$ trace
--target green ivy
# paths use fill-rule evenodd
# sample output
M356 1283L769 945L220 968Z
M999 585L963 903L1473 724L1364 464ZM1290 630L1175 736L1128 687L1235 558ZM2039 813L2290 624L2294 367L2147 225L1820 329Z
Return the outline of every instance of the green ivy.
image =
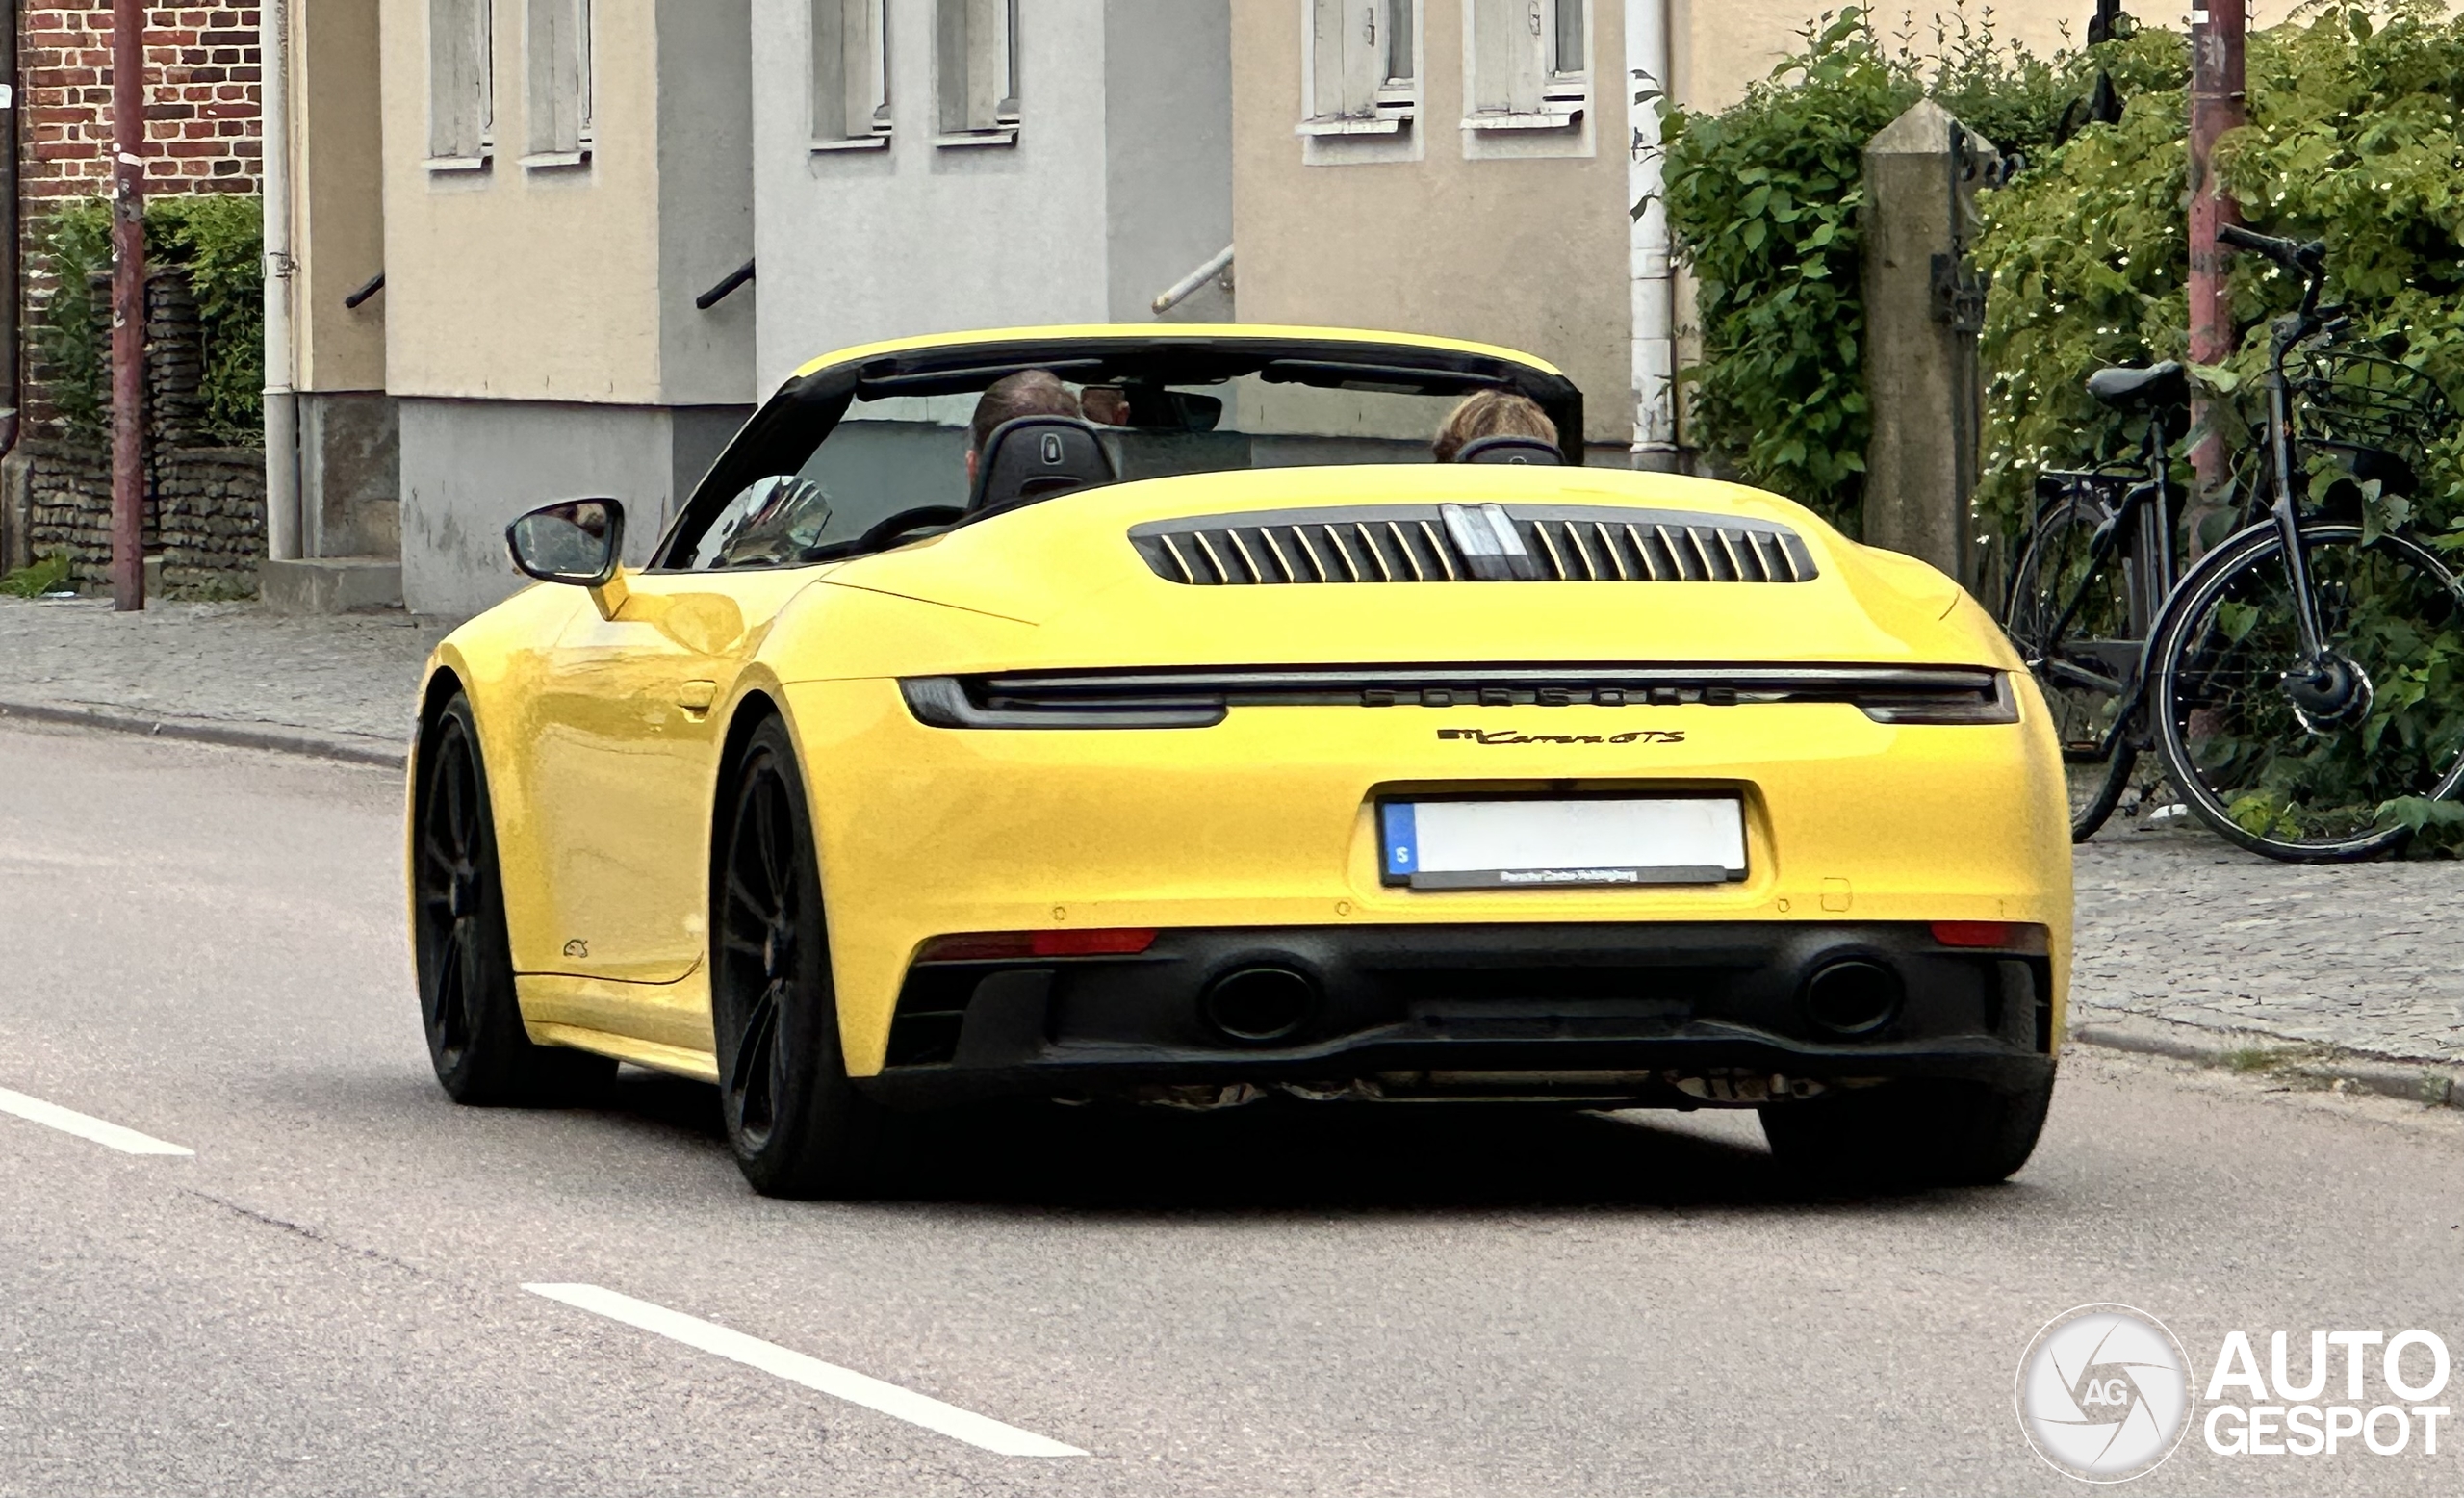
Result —
M2186 131L2189 51L2181 34L2150 29L2096 48L2126 102L2118 125L2092 125L1982 202L1987 226L1972 253L1989 287L1980 351L1989 374L1977 509L1982 529L1996 536L2012 536L2031 517L2034 473L2045 466L2081 466L2128 451L2140 432L2085 393L2085 376L2103 365L2182 356L2187 345Z
M2066 51L2046 60L1995 37L1988 11L1977 24L1957 13L1935 24L1930 49L1919 49L1912 29L1886 46L1863 7L1823 14L1801 33L1802 45L1734 106L1711 115L1664 106L1665 198L1681 254L1697 276L1702 362L1685 373L1693 388L1692 419L1701 448L1747 478L1811 505L1853 534L1857 528L1871 421L1864 385L1861 214L1862 153L1872 137L1922 97L1931 96L2004 151L2035 152L2050 141L2067 103L2085 91L2093 71L2088 59Z
M2389 6L2331 5L2248 39L2249 125L2219 142L2216 168L2247 222L2268 232L2326 241L2329 299L2354 314L2349 340L2374 342L2450 392L2464 391L2464 22L2408 0ZM2186 357L2187 41L2180 34L2151 31L2113 47L2133 76L2120 124L2091 127L1986 203L1988 225L1976 257L1991 280L1982 349L1991 373L1979 513L1986 529L2013 536L2030 518L2032 473L2040 466L2079 466L2123 452L2138 434L2085 396L2083 378L2100 365ZM2201 375L2216 402L2212 422L2241 455L2241 482L2252 482L2269 317L2291 306L2299 289L2270 264L2232 256L2233 313L2246 333L2235 355ZM2426 491L2397 519L2464 546L2464 433L2425 433Z
M148 265L177 266L186 272L198 305L204 344L203 435L210 441L235 446L263 445L263 255L261 199L234 194L157 197L148 202L145 215ZM102 439L108 400L108 331L90 278L112 265L110 203L93 197L73 202L50 214L40 230L40 252L56 287L46 310L29 334L46 369L52 400L72 434L90 440Z

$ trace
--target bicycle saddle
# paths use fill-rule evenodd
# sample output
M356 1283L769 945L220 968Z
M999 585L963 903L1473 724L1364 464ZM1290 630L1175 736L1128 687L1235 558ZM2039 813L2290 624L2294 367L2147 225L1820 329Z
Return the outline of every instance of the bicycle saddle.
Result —
M2166 361L2146 368L2112 367L2097 371L2085 382L2089 394L2103 404L2123 409L2155 409L2187 405L2190 393L2182 365L2174 361Z

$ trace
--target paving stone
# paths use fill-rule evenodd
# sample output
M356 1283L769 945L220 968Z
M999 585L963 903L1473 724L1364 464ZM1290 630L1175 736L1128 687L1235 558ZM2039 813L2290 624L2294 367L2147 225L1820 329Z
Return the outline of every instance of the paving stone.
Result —
M2193 1026L2258 1044L2285 1042L2450 1063L2464 1062L2464 922L2457 919L2464 864L2401 860L2351 865L2292 865L2251 855L2198 830L2111 831L2076 850L2077 954L2072 986L2073 1024L2138 1019Z
M420 666L447 627L397 614L292 619L269 614L248 604L159 603L141 612L115 613L108 600L0 600L0 702L102 710L404 742L411 732Z

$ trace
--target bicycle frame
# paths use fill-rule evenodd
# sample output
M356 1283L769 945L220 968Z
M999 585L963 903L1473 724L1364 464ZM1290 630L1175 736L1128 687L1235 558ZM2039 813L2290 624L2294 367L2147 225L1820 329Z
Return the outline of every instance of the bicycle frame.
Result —
M2304 245L2229 226L2220 231L2220 241L2231 248L2265 255L2286 271L2303 276L2305 291L2297 310L2272 322L2268 383L2268 426L2274 489L2267 521L2279 534L2294 598L2297 632L2303 659L2300 664L2316 681L2329 673L2294 484L2292 421L2286 361L2292 350L2327 323L2318 311L2324 279L2324 246L2321 243Z
M2047 654L2041 664L2046 673L2075 685L2115 695L2123 700L2113 733L2120 733L2131 717L2143 685L2146 646L2174 577L2173 531L2175 508L2161 413L2151 413L2141 455L2148 477L2125 489L2114 513L2098 527L2085 569L2047 633ZM2070 641L2067 633L2124 534L2135 538L2123 559L2128 635L2118 640ZM2111 675L2099 674L2058 653L2064 647L2100 661ZM2081 473L2070 491L2110 476ZM2110 736L2097 746L2096 759L2110 751Z

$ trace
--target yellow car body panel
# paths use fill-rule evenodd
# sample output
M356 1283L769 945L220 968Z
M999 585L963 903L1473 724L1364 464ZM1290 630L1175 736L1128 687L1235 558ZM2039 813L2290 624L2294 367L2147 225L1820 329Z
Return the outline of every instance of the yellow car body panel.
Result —
M903 982L926 942L945 934L1101 928L1330 928L1662 922L2011 922L2044 928L2054 1047L2062 1035L2071 936L2070 852L2060 753L2042 702L2002 634L1957 584L1921 562L1850 543L1804 508L1758 490L1684 478L1583 468L1363 466L1255 470L1125 482L1032 505L877 555L809 567L624 574L612 617L582 588L537 585L453 632L430 661L471 696L490 785L521 1002L532 1035L701 1077L714 1074L707 972L709 878L721 744L749 702L783 713L799 750L818 845L842 1038L851 1073L882 1072ZM1882 723L1851 702L1537 707L1237 706L1210 728L977 731L926 726L901 694L901 679L1059 670L1718 661L1982 668L2004 674L2018 704L2015 723L1954 725ZM1668 581L1367 582L1341 586L1194 586L1157 575L1125 536L1138 523L1267 510L1400 504L1548 504L1691 511L1777 523L1803 538L1817 577L1786 585ZM1714 886L1429 891L1381 883L1373 804L1381 793L1734 789L1747 809L1747 877ZM1107 337L1357 337L1538 362L1504 350L1394 335L1179 327L1078 330ZM834 354L803 372L952 340L911 340ZM1502 731L1506 743L1439 736L1438 728ZM1057 335L1047 329L965 335L968 343Z

